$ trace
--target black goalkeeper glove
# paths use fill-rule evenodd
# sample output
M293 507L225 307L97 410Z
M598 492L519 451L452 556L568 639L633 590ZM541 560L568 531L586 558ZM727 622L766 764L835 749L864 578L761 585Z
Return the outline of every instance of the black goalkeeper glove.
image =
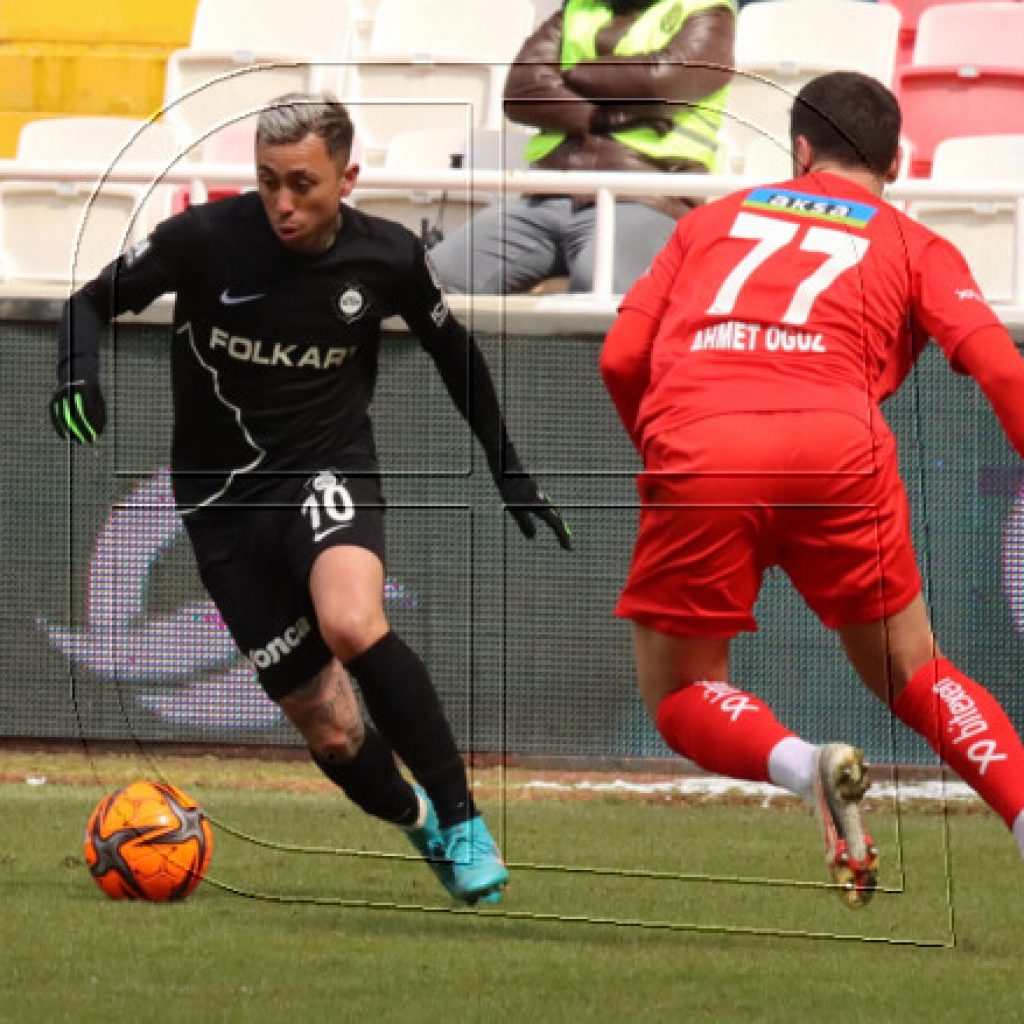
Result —
M535 516L549 527L555 534L561 547L566 550L573 550L572 532L559 510L539 488L530 476L504 476L497 485L503 501L518 526L527 539L533 539L536 534L536 525L532 517Z
M93 444L103 431L107 419L104 399L98 383L94 380L79 380L60 386L55 392L50 402L50 415L55 430L61 439L69 439L79 444Z

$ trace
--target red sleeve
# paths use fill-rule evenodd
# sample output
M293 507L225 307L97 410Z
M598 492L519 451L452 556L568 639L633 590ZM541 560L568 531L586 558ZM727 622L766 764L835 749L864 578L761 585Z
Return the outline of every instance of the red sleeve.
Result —
M637 425L639 406L649 383L651 350L659 321L639 309L623 309L607 335L600 356L600 371L619 416L634 445L639 449L641 440Z
M679 223L669 240L645 273L636 280L621 302L619 316L606 337L600 359L601 374L624 427L639 451L641 438L637 425L639 406L649 384L651 350L682 262L685 247L683 234L688 218Z
M962 341L956 351L957 360L964 372L976 380L999 419L1006 435L1018 453L1024 458L1024 404L1020 401L1024 392L1024 362L1008 332L1001 326L982 328Z
M924 250L915 270L913 319L938 343L955 370L965 372L958 354L959 345L971 335L984 328L996 327L1002 329L1001 323L985 299L964 258L954 246L936 235Z

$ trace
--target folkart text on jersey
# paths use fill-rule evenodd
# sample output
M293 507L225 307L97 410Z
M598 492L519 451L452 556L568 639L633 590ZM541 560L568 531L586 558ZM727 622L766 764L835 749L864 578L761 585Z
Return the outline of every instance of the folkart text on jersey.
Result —
M318 370L328 370L340 367L354 350L356 346L319 346L315 344L286 343L261 340L230 333L217 327L211 327L208 347L213 352L222 351L234 360L263 366Z

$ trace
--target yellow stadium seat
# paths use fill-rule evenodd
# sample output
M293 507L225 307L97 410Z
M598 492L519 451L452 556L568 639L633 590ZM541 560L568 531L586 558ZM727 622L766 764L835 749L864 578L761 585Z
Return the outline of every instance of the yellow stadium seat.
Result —
M142 4L135 0L104 0L89 4L74 0L0 0L0 158L14 153L18 131L25 122L47 117L86 114L148 118L161 107L167 56L190 39L198 0L163 0L156 4Z
M151 49L77 44L50 45L37 43L13 45L0 53L0 110L59 111L66 113L92 113L132 116L147 116L160 108L166 63L164 54Z
M0 43L9 42L89 43L154 46L166 50L185 45L190 37L197 0L162 0L158 3L145 4L134 0L103 0L99 3L83 3L79 0L5 0L0 5Z

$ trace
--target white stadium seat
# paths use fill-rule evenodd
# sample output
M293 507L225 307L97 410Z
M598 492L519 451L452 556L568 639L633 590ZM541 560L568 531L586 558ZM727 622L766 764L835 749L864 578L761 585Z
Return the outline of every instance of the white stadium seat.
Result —
M442 131L463 131L467 122L478 128L499 128L502 123L502 92L508 65L534 27L534 9L529 0L507 0L489 7L482 18L478 0L443 0L433 5L417 0L380 0L366 54L352 67L346 95L364 143L364 160L370 165L381 165L390 142L397 133L430 125Z
M368 52L370 39L381 0L349 0L349 15L348 38L346 49L346 57L352 60L357 60Z
M894 7L851 0L776 0L746 5L738 15L735 53L736 73L731 83L722 133L733 163L726 169L741 173L746 152L755 137L762 134L785 145L788 140L788 122L794 96L811 79L833 70L856 70L872 76L890 86L893 81L901 15Z
M7 281L40 281L84 283L127 246L144 235L170 210L170 188L105 182L96 188L95 182L62 183L8 181L0 184L0 270ZM16 159L26 163L107 163L111 166L142 163L166 166L176 157L173 132L164 124L124 118L83 117L50 119L26 124L19 137Z
M562 0L532 0L535 11L535 24L537 27L558 11L560 11L563 5Z
M465 169L465 185L454 193L426 190L401 191L357 188L352 201L362 211L397 221L421 236L424 225L440 229L447 233L462 225L472 214L475 205L486 203L487 197L482 195L474 205L467 155L470 145L471 129L468 125L464 130L452 129L445 131L430 129L418 129L396 134L389 144L383 163L384 168L403 171Z
M204 135L212 129L256 109L269 100L288 91L338 91L342 78L348 40L348 6L339 0L297 0L284 10L281 0L199 0L190 46L173 52L168 59L164 98L167 122L173 126L181 143L189 148L201 143Z
M507 0L489 4L482 11L480 0L435 0L431 4L418 0L380 0L370 42L370 52L374 54L418 54L441 55L472 60L511 60L533 29L535 13L531 0Z
M526 166L523 150L530 133L518 129L498 130L475 129L468 125L460 130L417 129L399 133L390 141L384 161L384 168L399 171L463 169L465 173L465 186L453 191L417 190L407 193L392 190L356 188L353 198L354 205L366 212L398 221L418 234L422 233L424 225L450 234L465 223L478 208L495 200L495 196L474 187L472 173L474 169L520 169Z
M745 174L767 181L784 180L793 177L792 155L789 144L768 136L758 135L752 139L746 151L743 164L743 170Z
M1015 204L1011 202L952 202L922 201L910 204L909 214L953 242L964 254L985 296L990 302L1019 304L1024 302L1024 295L1014 295L1014 240L1016 235L1019 246L1024 246L1024 225L1018 223ZM931 177L936 180L969 179L1024 181L1024 135L998 135L946 139L936 146Z
M189 47L198 49L239 50L274 52L341 54L349 21L350 4L344 0L294 0L286 4L279 0L198 0Z
M850 0L772 0L772 2L747 4L738 15L735 54L737 68L784 74L796 73L803 69L819 73L830 70L855 68L888 84L893 80L900 15L893 7Z

